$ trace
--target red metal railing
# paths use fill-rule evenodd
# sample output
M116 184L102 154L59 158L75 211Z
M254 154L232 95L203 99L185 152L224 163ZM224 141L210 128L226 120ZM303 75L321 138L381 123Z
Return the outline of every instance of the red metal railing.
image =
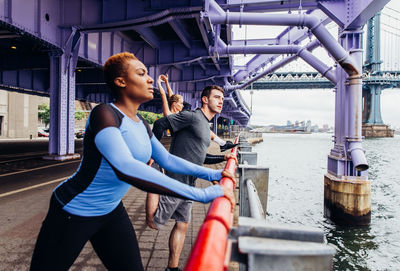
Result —
M220 197L212 201L208 213L199 231L196 241L184 270L189 271L195 270L200 271L221 270L226 270L230 260L225 261L226 257L230 257L230 247L227 241L228 233L233 221L233 215L231 203L226 197ZM235 173L237 166L235 159L230 158L224 168L234 174ZM234 188L234 182L229 178L225 177L221 179L221 185L227 186L233 190ZM230 151L237 157L237 146ZM234 143L238 143L240 137L237 137Z

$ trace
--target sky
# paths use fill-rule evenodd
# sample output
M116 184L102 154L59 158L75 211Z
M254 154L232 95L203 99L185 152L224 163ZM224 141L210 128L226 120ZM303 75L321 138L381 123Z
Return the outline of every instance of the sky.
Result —
M253 113L250 119L250 124L266 125L275 124L279 125L286 124L286 120L294 121L311 120L313 124L334 126L335 95L332 89L314 90L262 90L254 91L252 99L253 103ZM381 67L384 68L385 60L390 59L390 67L397 67L397 60L400 67L400 60L399 49L390 45L396 42L400 43L400 38L397 41L385 39L385 34L392 32L396 33L395 37L400 34L400 21L392 19L388 16L381 15L381 19L383 24L381 29L382 33L382 45L385 49L381 54L384 62ZM382 92L381 99L381 112L384 123L389 125L393 128L400 129L400 89L387 89ZM240 28L236 25L233 30L234 34L234 39L242 39L246 37L250 39L275 37L282 29L282 27L267 27L243 26ZM280 70L283 71L297 71L306 69L311 71L313 69L299 62ZM321 47L314 51L329 67L333 62ZM248 61L252 55L242 56L235 56L235 65L241 65ZM393 0L387 4L387 7L400 11L400 1ZM249 91L241 91L242 96L250 108L251 105L251 96ZM385 8L383 12L398 18L400 14ZM333 35L337 36L337 30L333 24L327 26ZM393 61L391 56L395 56Z

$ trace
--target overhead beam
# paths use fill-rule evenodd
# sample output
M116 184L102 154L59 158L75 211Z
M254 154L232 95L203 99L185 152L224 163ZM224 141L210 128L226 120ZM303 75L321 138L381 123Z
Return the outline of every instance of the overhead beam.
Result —
M209 41L208 39L207 32L202 22L201 22L199 17L196 17L195 19L198 27L200 31L205 47L208 49L209 45Z
M103 13L103 19L96 15L86 16L84 22L79 18L71 19L66 25L62 25L68 27L78 25L80 26L80 30L87 33L90 32L98 32L121 31L131 30L140 27L149 27L163 24L176 19L184 19L197 17L202 8L201 6L177 7L166 8L159 12L159 8L152 10L145 6L148 3L141 3L137 1L126 1L128 5L132 5L131 9L136 10L133 12L128 12L125 7L117 8L113 8L110 16L105 16ZM85 4L86 10L95 10L95 12L102 8L107 10L108 6L100 5L96 1L92 1L91 4ZM102 1L110 5L115 5L114 3L119 1ZM157 9L158 13L153 11ZM66 17L71 14L65 14ZM172 3L174 1L167 1Z
M327 1L323 1L318 3L318 7L334 21L342 28L346 30L357 29L361 27L371 18L387 4L390 0L354 0L350 1L336 2ZM343 12L345 10L348 12Z
M135 28L135 31L138 32L142 39L147 43L153 48L156 49L160 48L160 42L158 38L154 32L151 29L143 27L144 28L140 27L141 28Z
M317 7L318 1L316 0L243 0L245 1L239 0L230 1L226 4L219 5L224 9L228 9L231 11L238 11L241 9L246 12L250 11L267 12L272 12L294 10L299 9L300 7L304 10L314 9Z
M197 62L204 71L206 70L206 67L201 59L199 60L197 60Z
M257 39L239 40L233 40L231 41L231 45L237 46L256 45L274 45L279 44L278 39L276 38L271 38L267 39Z
M234 82L240 82L257 71L275 60L280 54L262 54L255 56L250 60L246 63L246 69L238 71L234 76ZM308 29L299 29L296 27L288 27L276 37L276 45L286 45L290 43L298 44L309 37ZM331 21L326 14L319 10L314 11L309 14L321 19L323 24L326 25ZM263 45L262 43L257 45Z
M185 29L179 20L175 19L168 22L180 39L185 46L190 49L191 47L190 40L190 36Z
M220 71L221 69L219 64L216 58L217 57L211 57L212 60L217 70Z

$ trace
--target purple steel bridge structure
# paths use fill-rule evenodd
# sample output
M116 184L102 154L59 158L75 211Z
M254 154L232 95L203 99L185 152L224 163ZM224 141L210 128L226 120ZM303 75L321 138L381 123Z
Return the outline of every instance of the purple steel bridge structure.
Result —
M328 156L328 171L326 176L330 181L355 180L368 186L367 175L368 164L362 146L362 37L364 24L385 6L390 0L184 0L167 1L159 0L29 0L25 1L3 0L0 5L0 87L12 91L49 96L51 109L49 154L59 158L74 154L74 99L96 102L111 102L108 90L102 79L101 68L106 59L113 54L123 51L133 52L148 68L151 76L155 78L161 73L168 73L172 83L172 88L194 107L198 107L200 92L205 85L214 84L223 86L227 92L223 111L220 116L246 126L250 116L250 111L238 92L263 76L274 71L298 58L302 59L333 84L336 89L336 100L334 145ZM256 25L287 26L277 37L255 40L233 40L232 25ZM238 71L234 71L233 58L235 54L254 54L255 56ZM311 52L321 45L337 64L329 66ZM157 98L143 106L142 110L161 111L160 102ZM332 21L338 25L338 36L332 36L325 26ZM340 207L339 202L328 202L333 208ZM369 216L363 210L360 216ZM262 72L254 75L262 67Z

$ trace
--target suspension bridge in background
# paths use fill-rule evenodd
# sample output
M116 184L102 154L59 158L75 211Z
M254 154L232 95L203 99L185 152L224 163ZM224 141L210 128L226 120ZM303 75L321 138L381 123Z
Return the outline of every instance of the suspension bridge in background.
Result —
M383 90L391 88L400 88L400 59L399 50L396 49L400 42L400 11L387 7L383 11L378 13L374 18L371 18L365 28L367 33L366 42L366 51L362 77L363 85L363 135L371 137L380 137L393 136L393 132L385 125L381 115L381 108L380 97ZM289 89L332 89L336 86L320 73L313 70L303 60L298 60L281 69L277 72L270 73L259 79L245 89L256 90Z

